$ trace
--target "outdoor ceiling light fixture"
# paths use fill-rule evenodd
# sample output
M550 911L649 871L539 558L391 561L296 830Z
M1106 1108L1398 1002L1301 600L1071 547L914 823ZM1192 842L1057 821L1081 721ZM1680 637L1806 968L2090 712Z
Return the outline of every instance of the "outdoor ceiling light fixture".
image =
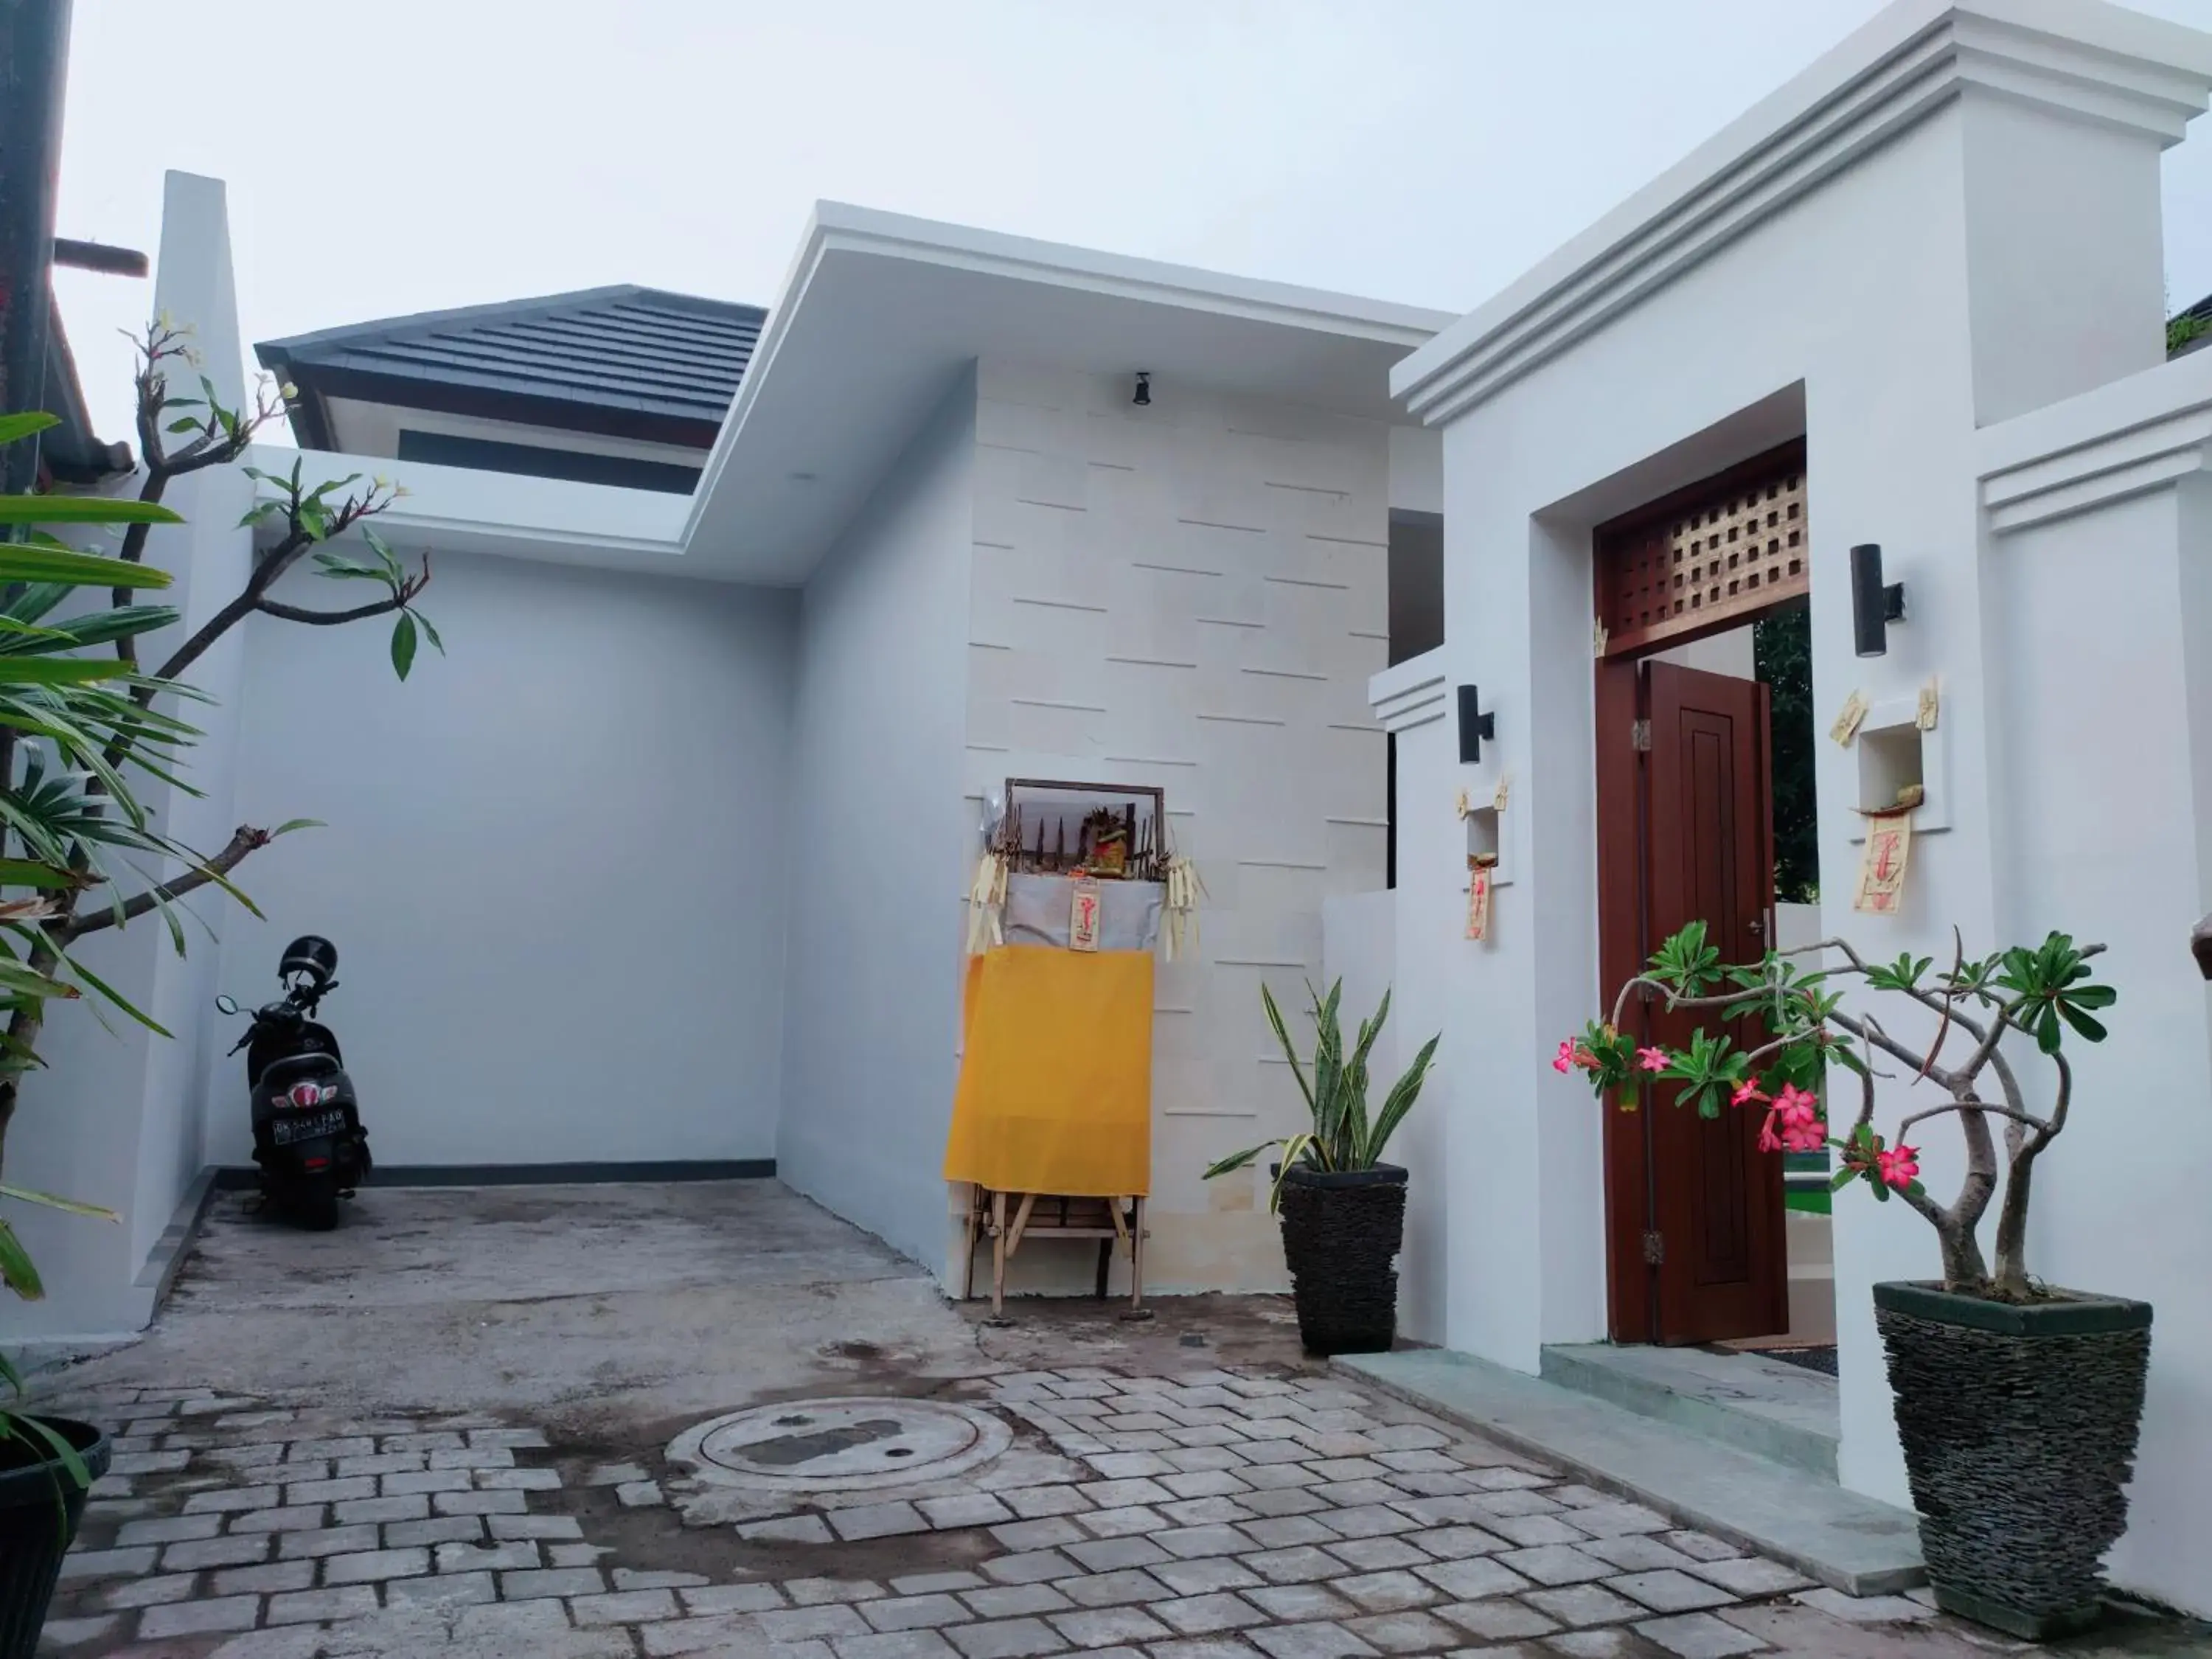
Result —
M1884 584L1881 549L1878 544L1856 544L1850 549L1851 584L1856 654L1862 659L1886 655L1887 624L1905 618L1903 583Z
M1152 400L1150 384L1151 376L1149 372L1139 371L1135 374L1135 386L1132 402L1136 406L1150 406Z
M1495 740L1495 713L1480 710L1478 688L1472 684L1457 687L1458 710L1459 758L1463 764L1479 763L1481 758L1481 745L1484 739Z

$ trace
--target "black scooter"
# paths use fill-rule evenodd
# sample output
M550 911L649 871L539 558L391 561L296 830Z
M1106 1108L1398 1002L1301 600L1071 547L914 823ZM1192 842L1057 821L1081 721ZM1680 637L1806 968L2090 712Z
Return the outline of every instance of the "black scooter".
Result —
M246 1049L256 1159L264 1200L316 1231L336 1226L340 1198L350 1198L374 1168L367 1138L360 1124L356 1097L334 1034L315 1018L320 999L335 988L336 947L319 936L302 936L288 946L279 967L286 996L254 1012L252 1024L230 1053ZM216 1000L227 1016L242 1012L235 1000L225 995Z

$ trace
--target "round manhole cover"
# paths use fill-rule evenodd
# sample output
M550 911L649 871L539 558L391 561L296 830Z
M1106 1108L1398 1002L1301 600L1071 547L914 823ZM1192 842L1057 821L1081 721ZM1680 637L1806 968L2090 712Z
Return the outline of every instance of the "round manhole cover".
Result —
M739 1412L696 1425L671 1443L668 1461L690 1467L699 1480L714 1483L804 1492L827 1492L911 1484L956 1475L996 1457L1011 1444L1011 1430L997 1418L965 1406L928 1401L872 1398L804 1401Z

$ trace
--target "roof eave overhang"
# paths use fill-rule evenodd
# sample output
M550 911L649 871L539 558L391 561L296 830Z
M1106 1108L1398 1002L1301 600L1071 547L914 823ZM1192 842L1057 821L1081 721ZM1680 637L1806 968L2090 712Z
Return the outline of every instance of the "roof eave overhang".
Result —
M1109 254L823 202L816 209L694 495L685 540L693 544L725 501L748 447L762 440L780 388L811 371L794 341L829 301L817 294L824 267L841 258L880 260L886 270L927 270L973 278L978 283L1008 283L1158 308L1161 316L1213 318L1371 345L1393 358L1418 348L1451 319L1449 313ZM932 341L934 349L969 362L1013 346L988 324L971 334ZM799 582L822 549L793 550L791 564L765 580ZM1376 367L1373 387L1376 418L1389 419L1383 367Z

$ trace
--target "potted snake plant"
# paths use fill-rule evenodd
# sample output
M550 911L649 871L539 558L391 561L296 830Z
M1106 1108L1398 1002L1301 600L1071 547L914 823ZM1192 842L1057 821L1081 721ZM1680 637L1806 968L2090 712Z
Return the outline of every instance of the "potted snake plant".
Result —
M2101 1611L2101 1557L2122 1534L2148 1370L2152 1308L2141 1301L2049 1286L2029 1274L2026 1252L2031 1182L2042 1155L2067 1126L2075 1082L2066 1041L2102 1042L2116 990L2093 981L2091 963L2104 949L2053 931L2042 943L1969 959L1959 942L1948 970L1925 957L1870 963L1841 939L1725 967L1700 921L1671 938L1620 994L1610 1018L1561 1043L1554 1068L1584 1073L1599 1097L1632 1111L1645 1087L1673 1085L1674 1103L1714 1118L1732 1109L1763 1110L1762 1151L1834 1152L1834 1188L1863 1183L1879 1200L1899 1200L1932 1224L1940 1248L1940 1279L1874 1284L1873 1296L1929 1577L1940 1607L2032 1641L2094 1624ZM1924 1189L1911 1131L1945 1116L1956 1121L1966 1158L1960 1189L1948 1205ZM1643 997L1734 1024L1728 1033L1699 1028L1679 1050L1643 1042L1628 1027ZM1832 1131L1819 1091L1829 1062L1859 1079L1859 1102L1849 1126ZM1888 1138L1876 1129L1875 1065L1900 1080L1903 1109ZM1847 988L1879 992L1902 1009L1881 1019L1844 1007ZM2003 1177L1992 1264L1978 1232L1998 1192Z
M1380 1161L1390 1139L1416 1103L1440 1038L1429 1039L1371 1116L1368 1109L1369 1060L1389 1014L1390 998L1387 989L1373 1018L1363 1022L1348 1054L1340 1018L1341 979L1322 997L1307 986L1316 1036L1310 1065L1303 1060L1270 989L1261 988L1265 1012L1308 1107L1311 1127L1222 1158L1204 1172L1209 1180L1249 1166L1264 1152L1279 1148L1270 1197L1271 1212L1279 1213L1303 1345L1313 1355L1389 1351L1395 1339L1397 1277L1395 1262L1402 1242L1407 1170Z

